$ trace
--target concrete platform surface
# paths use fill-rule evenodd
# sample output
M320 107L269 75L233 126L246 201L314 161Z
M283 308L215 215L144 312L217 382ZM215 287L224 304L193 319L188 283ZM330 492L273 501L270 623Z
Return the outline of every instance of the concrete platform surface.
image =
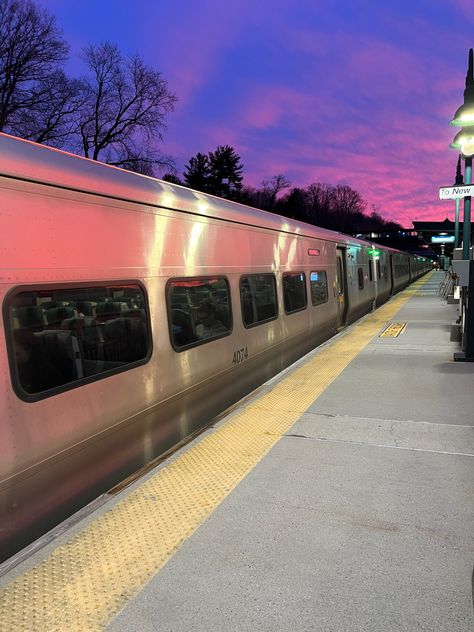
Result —
M453 363L457 344L449 341L450 322L456 318L456 307L442 302L436 294L436 276L392 318L408 325L399 338L375 338L316 400L284 436L127 607L108 625L109 632L135 631L310 631L471 632L474 628L472 593L474 490L474 365Z

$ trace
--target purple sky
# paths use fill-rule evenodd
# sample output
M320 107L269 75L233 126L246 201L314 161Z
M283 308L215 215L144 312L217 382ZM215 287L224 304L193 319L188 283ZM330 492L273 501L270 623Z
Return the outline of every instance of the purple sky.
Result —
M174 156L180 173L192 154L214 150L218 144L232 144L244 162L244 182L256 186L276 173L284 173L295 187L315 182L349 184L363 195L371 211L374 204L383 216L410 226L411 220L454 218L454 202L439 202L437 187L453 183L457 156L448 146L457 131L447 124L462 101L469 49L474 45L474 12L471 0L252 0L226 3L221 0L93 0L37 0L56 16L75 57L83 46L108 40L117 44L125 54L139 52L147 63L160 70L179 99L175 112L169 116L163 151Z

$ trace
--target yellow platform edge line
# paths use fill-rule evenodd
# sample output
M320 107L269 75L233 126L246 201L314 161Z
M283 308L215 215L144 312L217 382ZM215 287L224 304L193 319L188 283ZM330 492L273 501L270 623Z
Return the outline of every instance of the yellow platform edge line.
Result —
M52 552L46 559L11 582L0 593L0 628L1 632L40 631L84 631L101 630L166 563L184 542L211 514L223 500L255 466L310 405L333 381L377 334L380 329L416 292L422 283L418 282L394 298L314 356L277 384L266 394L231 416L228 421L147 480L117 504L89 524L78 534Z

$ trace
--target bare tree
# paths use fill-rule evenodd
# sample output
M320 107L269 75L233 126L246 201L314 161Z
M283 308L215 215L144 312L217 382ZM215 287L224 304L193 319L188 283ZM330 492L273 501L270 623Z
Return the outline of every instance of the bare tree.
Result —
M351 232L351 227L357 224L360 219L365 213L367 204L359 193L347 185L337 185L332 189L331 198L331 214L333 217L335 228L344 232Z
M330 211L333 191L333 186L323 183L311 183L306 189L308 204L308 217L311 222L312 223L319 226L327 226L328 220L328 215Z
M270 181L262 180L262 189L259 190L259 194L261 207L270 210L274 209L278 194L283 190L291 186L290 181L283 174L273 175Z
M19 109L10 117L9 130L15 135L38 143L42 143L58 147L67 146L69 140L77 127L77 113L82 103L78 81L67 77L62 70L57 70L39 84L37 98L30 108Z
M82 51L91 75L80 80L83 103L79 114L80 118L78 132L80 147L77 148L84 156L151 175L155 166L172 166L170 158L160 154L156 147L156 143L163 140L162 133L165 128L165 115L173 110L177 97L169 91L167 83L158 71L146 66L138 55L125 59L116 46L110 43L105 43L98 45L91 45Z
M358 192L346 185L336 185L332 191L332 210L342 216L349 216L358 213L363 213L366 209L366 203Z
M56 23L56 19L46 11L38 7L30 0L0 0L0 131L14 132L21 124L22 113L32 111L38 102L46 103L46 95L51 86L48 80L55 75L67 56L68 48Z

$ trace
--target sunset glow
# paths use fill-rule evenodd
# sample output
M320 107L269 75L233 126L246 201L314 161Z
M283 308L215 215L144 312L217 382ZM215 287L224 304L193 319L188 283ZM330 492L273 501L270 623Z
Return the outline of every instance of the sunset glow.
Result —
M176 111L168 117L162 152L174 157L180 174L192 154L213 151L218 144L232 144L244 163L244 184L260 186L262 180L283 172L295 187L317 182L348 184L363 195L370 213L374 206L385 217L409 226L412 220L440 220L454 217L454 204L439 201L438 188L454 182L457 155L449 146L456 133L449 124L462 101L468 49L473 46L474 18L471 3L460 0L443 3L426 0L381 3L371 0L356 3L341 0L320 2L280 0L244 1L232 5L215 0L180 2L143 0L139 3L83 0L80 4L55 0L43 0L39 3L55 15L71 47L71 71L81 72L77 55L88 42L113 41L126 53L139 52L149 64L161 71L178 98Z

